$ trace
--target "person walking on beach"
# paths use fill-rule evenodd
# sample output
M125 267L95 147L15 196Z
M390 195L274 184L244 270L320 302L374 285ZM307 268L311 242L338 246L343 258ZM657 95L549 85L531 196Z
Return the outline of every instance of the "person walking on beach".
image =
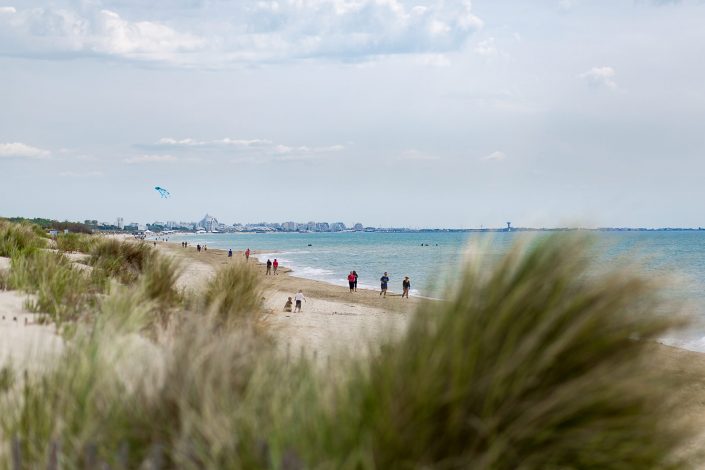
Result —
M402 284L403 289L402 298L406 297L408 300L409 296L409 291L411 287L411 283L409 278L410 277L406 276L403 281Z
M389 280L388 273L384 272L383 276L380 278L381 288L380 296L384 295L385 299L387 297L386 296L388 285Z
M298 312L301 313L302 301L306 301L306 299L304 295L300 289L297 294L295 296L295 306L294 313Z
M250 256L250 250L248 247L245 252L245 257L247 262L248 261Z
M349 283L349 288L351 293L354 292L355 286L356 276L355 276L353 271L351 271L347 278Z
M277 275L277 271L279 264L277 259L275 258L272 264L273 270L273 274L276 275Z
M201 245L199 244L197 244L197 252L200 252L201 250Z
M231 258L232 258L232 249L229 249L228 253L228 257Z
M353 269L352 273L354 276L354 289L355 293L357 291L358 277L358 273L354 270Z
M266 275L270 275L271 274L272 264L271 260L268 259L266 265Z

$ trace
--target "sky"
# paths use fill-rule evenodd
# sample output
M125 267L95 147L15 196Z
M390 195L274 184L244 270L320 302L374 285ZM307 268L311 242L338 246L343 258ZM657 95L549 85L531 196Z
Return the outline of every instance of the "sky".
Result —
M285 0L275 1L181 0L150 2L139 0L0 0L0 215L135 222L198 220L207 212L224 222L338 221L388 227L499 227L512 220L514 226L704 226L705 120L705 0ZM173 196L162 200L153 187L166 187Z

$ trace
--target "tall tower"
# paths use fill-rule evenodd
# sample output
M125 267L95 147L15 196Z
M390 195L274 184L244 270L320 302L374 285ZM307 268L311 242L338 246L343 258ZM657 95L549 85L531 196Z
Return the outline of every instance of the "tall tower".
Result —
M506 222L507 224L507 230L505 231L510 232L511 230L511 222Z

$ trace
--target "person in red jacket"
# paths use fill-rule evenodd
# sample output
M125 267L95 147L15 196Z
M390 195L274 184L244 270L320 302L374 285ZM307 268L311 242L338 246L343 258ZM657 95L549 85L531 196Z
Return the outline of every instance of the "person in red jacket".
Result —
M347 278L349 283L350 293L354 292L356 280L356 277L352 270Z
M277 271L279 264L277 259L275 258L272 264L273 270L273 274L276 275L277 275Z

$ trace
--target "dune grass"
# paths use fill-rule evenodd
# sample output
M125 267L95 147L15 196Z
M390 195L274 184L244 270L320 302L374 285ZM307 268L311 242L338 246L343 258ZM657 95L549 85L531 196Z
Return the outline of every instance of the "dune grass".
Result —
M76 318L80 313L90 306L95 304L95 295L103 291L107 283L107 279L96 272L87 275L74 268L71 263L62 254L43 251L36 251L13 257L7 283L9 288L22 290L36 295L28 301L27 305L30 311L50 314L55 321L63 321Z
M16 254L35 249L44 247L46 244L45 234L39 227L29 224L18 224L6 222L0 220L0 256L5 257L11 257Z
M126 284L130 284L136 282L138 277L144 270L150 260L154 255L153 249L145 243L130 243L112 239L107 239L96 242L90 252L91 257L89 262L94 268L105 272L108 276L113 277Z
M589 258L582 239L548 237L527 250L515 249L497 266L468 267L450 302L429 304L420 310L403 341L387 344L369 366L362 366L327 418L327 425L315 424L310 431L316 438L309 454L314 458L327 448L328 459L340 461L341 455L353 466L381 468L682 468L672 452L692 431L680 421L674 405L680 384L653 373L652 341L682 323L682 318L656 313L664 309L655 284L620 270L599 278L589 276Z
M95 236L85 234L73 233L66 234L60 234L55 237L56 245L58 250L71 253L73 252L90 253L97 240Z
M209 283L204 294L206 307L216 311L221 320L234 321L251 316L261 309L262 292L257 275L256 269L251 265L241 261L237 261L220 269Z
M56 367L43 375L31 377L22 389L0 394L0 437L19 437L25 459L32 469L44 466L51 441L60 441L65 468L81 468L88 448L94 448L99 460L115 466L122 449L129 449L127 468L140 468L158 448L166 468L473 468L484 469L605 468L624 469L697 467L693 461L682 462L681 446L693 431L673 406L681 388L675 377L655 377L652 339L683 323L681 317L668 315L657 286L624 270L593 277L583 239L550 237L527 247L515 249L499 263L468 265L448 301L425 303L413 317L407 333L400 339L387 341L370 359L338 361L334 375L303 358L289 363L255 327L260 296L256 278L243 265L232 266L220 271L209 286L203 314L186 316L167 338L154 342L142 336L158 300L148 303L138 289L122 287L104 299L94 320L77 324L77 333Z

